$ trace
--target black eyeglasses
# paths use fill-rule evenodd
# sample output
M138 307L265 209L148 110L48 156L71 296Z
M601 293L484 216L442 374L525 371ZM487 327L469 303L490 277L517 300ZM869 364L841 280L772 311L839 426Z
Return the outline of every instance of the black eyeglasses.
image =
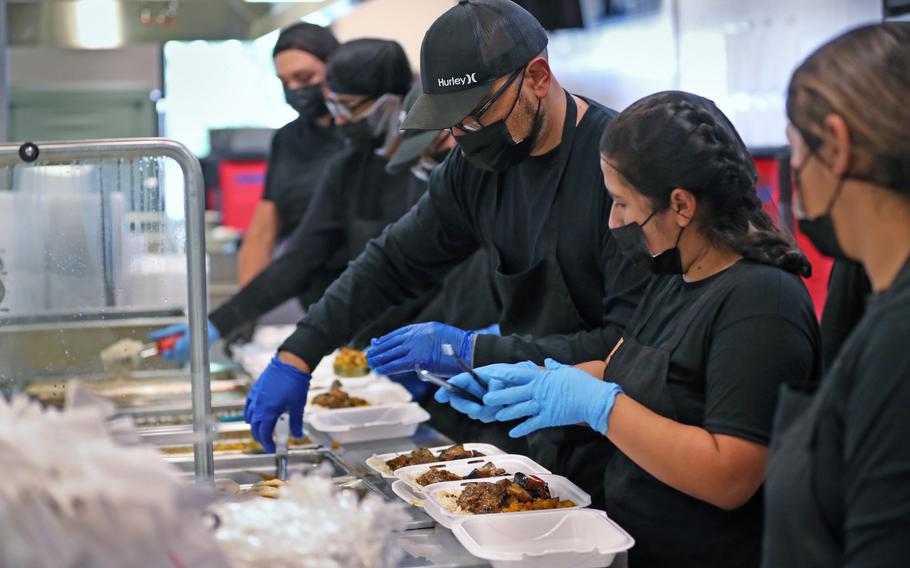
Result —
M465 132L476 132L485 127L479 122L482 116L506 91L515 81L520 76L524 76L524 67L515 70L509 78L485 103L460 122L449 128L445 129L454 135L453 129L458 129Z

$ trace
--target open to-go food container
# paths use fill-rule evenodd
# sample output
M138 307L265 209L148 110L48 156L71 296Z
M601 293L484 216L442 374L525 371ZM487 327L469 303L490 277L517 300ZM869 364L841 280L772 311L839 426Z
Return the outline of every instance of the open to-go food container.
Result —
M616 554L629 550L634 544L634 539L602 511L589 509L568 510L562 509L526 514L474 515L454 521L452 529L454 535L465 548L473 555L490 562L494 568L592 568L612 565Z
M520 472L530 475L550 474L549 470L525 456L507 454L490 457L486 456L431 464L423 464L404 467L395 471L395 477L407 484L412 493L422 498L426 489L436 484L422 486L417 482L417 478L432 469L444 469L461 477L465 476L489 462L493 463L496 467L506 470L503 475L510 476ZM479 481L491 478L480 478L467 481ZM498 480L503 476L497 476Z
M418 507L423 507L425 496L421 493L416 493L403 481L399 479L391 483L391 489L395 495L411 506Z
M335 380L341 381L342 385L346 387L368 384L378 379L380 376L371 371L361 376L349 376L336 373L335 366L335 360L341 351L337 350L322 359L311 374L311 387L327 387Z
M401 385L390 381L383 380L355 386L341 386L343 390L353 397L361 398L367 401L370 405L356 408L366 408L370 406L381 406L398 405L411 402L413 397L410 392ZM335 412L341 410L349 410L349 408L335 409L311 403L316 396L329 392L328 387L322 388L313 388L309 390L305 417L317 412Z
M425 497L424 508L428 515L444 527L451 529L455 520L469 516L522 516L537 515L547 511L567 511L581 509L591 504L591 496L565 477L551 474L544 474L536 476L547 483L551 496L560 500L570 500L576 504L572 507L534 511L511 512L505 513L490 513L479 515L457 510L456 500L465 485L475 483L495 483L503 479L511 479L512 475L478 480L469 480L439 483L425 488L424 493Z
M310 415L309 422L313 429L329 434L337 443L354 443L380 439L388 439L413 436L419 424L428 420L431 416L415 402L390 406L363 407L337 410L330 412L318 412Z
M366 460L366 465L383 477L389 479L397 479L396 475L385 463L394 458L408 454L412 451L405 451L374 455ZM483 457L475 458L470 459L482 459L486 457L506 454L502 450L493 445L484 443L465 443L461 444L465 450L474 451L483 455ZM449 448L454 444L426 448L431 452L437 455L443 451ZM434 462L423 465L429 467L441 463L452 463L450 462Z

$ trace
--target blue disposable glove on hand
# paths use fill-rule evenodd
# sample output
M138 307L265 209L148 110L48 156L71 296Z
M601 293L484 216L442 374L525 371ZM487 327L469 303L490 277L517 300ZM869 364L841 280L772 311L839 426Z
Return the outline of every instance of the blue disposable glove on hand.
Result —
M159 355L162 359L185 363L189 362L190 356L189 327L186 323L172 325L152 332L148 335L148 339L152 341L156 341L173 336L180 336L172 349L162 351ZM208 343L209 347L221 337L218 331L211 322L207 322L208 326Z
M516 365L506 364L495 364L476 369L475 371L487 389L482 388L470 374L463 373L451 378L448 382L453 385L464 389L482 399L490 391L494 391L503 386L501 381L511 376L514 372L514 368L518 366L531 369L539 368L532 362L524 362ZM496 414L504 407L481 404L461 398L448 390L441 388L435 393L435 400L441 403L448 403L455 409L473 419L488 423L496 420Z
M371 369L382 375L390 375L422 369L440 377L449 377L459 374L462 370L453 356L443 354L441 345L450 344L467 365L471 365L475 333L437 322L430 322L405 326L378 339L373 339L371 346L367 352L367 361Z
M512 371L499 382L505 388L491 389L484 397L484 404L488 406L505 406L495 415L498 421L508 421L528 417L525 421L510 431L510 436L516 439L543 428L586 423L601 434L606 435L609 417L617 395L623 391L617 384L596 379L582 370L547 359L545 363L546 370L535 369L513 365Z
M279 417L285 412L289 412L289 423L291 434L300 439L303 435L302 420L311 378L310 374L282 361L275 355L254 385L248 395L244 412L244 420L250 424L253 438L269 453L275 452L273 431Z

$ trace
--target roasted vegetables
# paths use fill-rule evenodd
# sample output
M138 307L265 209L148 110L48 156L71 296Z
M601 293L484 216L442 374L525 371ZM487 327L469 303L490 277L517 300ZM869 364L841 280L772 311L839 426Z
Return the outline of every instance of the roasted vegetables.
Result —
M340 381L336 380L331 384L329 391L318 395L313 398L312 403L321 406L332 409L350 408L368 406L369 402L361 398L351 396L346 391L342 390L342 386Z

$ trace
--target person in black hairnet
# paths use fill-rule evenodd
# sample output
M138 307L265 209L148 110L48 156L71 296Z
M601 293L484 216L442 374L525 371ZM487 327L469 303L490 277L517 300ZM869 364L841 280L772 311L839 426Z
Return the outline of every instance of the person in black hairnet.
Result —
M287 103L298 113L298 117L278 130L272 139L263 197L256 209L250 226L244 237L238 260L238 286L244 286L270 262L279 243L286 240L294 231L308 207L331 158L343 148L343 140L326 106L323 91L327 60L338 49L339 43L329 28L301 22L287 27L281 31L273 49L273 60L277 74L283 86ZM322 267L310 280L306 288L298 290L296 294L303 308L319 298L327 287L344 269L345 261ZM187 324L180 323L157 330L149 335L150 341L172 336L179 336L173 347L162 352L162 358L179 362L189 361L189 340ZM210 345L223 336L230 343L249 335L256 320L252 319L245 325L233 330L227 337L212 325L208 325L208 340Z
M239 252L238 267L238 285L242 287L271 261L277 243L290 236L305 212L329 159L341 149L343 141L325 104L322 88L325 80L326 62L340 44L328 28L300 21L282 30L273 50L273 59L277 75L283 85L287 102L298 113L298 117L279 129L273 137L267 170L265 190ZM301 299L305 303L318 299L330 279Z

